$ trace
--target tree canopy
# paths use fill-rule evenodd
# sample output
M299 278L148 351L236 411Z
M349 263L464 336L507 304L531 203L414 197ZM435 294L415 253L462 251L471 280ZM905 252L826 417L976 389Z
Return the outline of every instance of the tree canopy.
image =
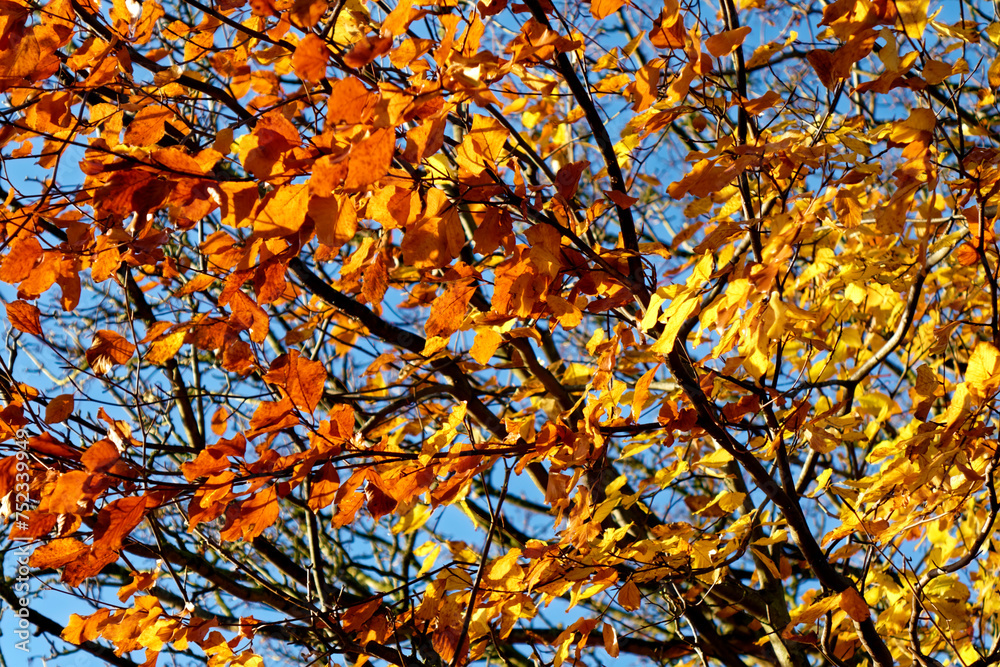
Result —
M319 665L424 667L605 665L983 667L1000 662L997 400L1000 384L1000 253L995 230L1000 191L1000 17L994 3L976 0L591 0L217 0L0 0L1 283L8 327L0 367L0 488L7 560L0 595L30 630L34 656L92 655L110 665ZM3 649L16 664L23 645Z

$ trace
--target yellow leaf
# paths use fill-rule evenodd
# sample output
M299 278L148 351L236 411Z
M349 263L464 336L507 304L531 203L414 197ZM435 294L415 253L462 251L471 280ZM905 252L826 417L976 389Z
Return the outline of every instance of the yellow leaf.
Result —
M966 383L973 397L981 399L993 394L997 389L1000 379L998 372L1000 368L1000 350L988 342L978 342L969 360L966 372Z
M896 7L898 15L898 20L908 37L919 40L922 36L928 21L927 10L928 10L929 0L895 0Z
M724 468L733 458L729 453L722 449L718 449L704 457L695 463L696 466L700 466L712 468Z
M488 328L483 328L476 332L475 339L470 354L476 361L482 365L486 365L492 357L503 340L500 334Z

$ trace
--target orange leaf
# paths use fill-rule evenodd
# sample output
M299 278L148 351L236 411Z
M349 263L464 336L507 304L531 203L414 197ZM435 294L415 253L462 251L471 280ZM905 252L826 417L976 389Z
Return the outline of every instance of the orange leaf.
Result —
M298 351L294 350L289 353L280 356L272 364L269 371L263 379L284 389L286 393L296 407L311 413L315 410L323 394L327 372L322 363L304 358Z
M360 40L355 44L351 51L344 55L344 63L351 67L358 69L362 68L370 63L377 58L388 53L392 46L394 40L390 37L375 37L370 39L366 36L362 36Z
M604 623L602 629L602 635L606 652L612 657L615 658L619 656L619 645L616 631L613 626L608 623Z
M111 610L105 607L100 609L93 614L86 617L82 617L76 614L71 614L70 619L66 627L62 633L61 638L74 645L78 645L85 641L90 641L95 639L100 635L99 627L107 618L110 614Z
M968 361L965 378L967 385L972 395L980 399L987 397L996 391L1000 382L1000 351L991 343L980 341L976 345Z
M308 502L310 509L317 511L324 509L332 504L335 500L336 494L340 486L339 476L335 467L328 461L323 466L317 476L313 478L310 491Z
M666 4L673 5L669 9L665 9L655 21L649 33L651 43L657 48L675 50L684 48L686 41L686 32L683 20L678 13L676 0L669 0Z
M115 551L105 549L97 550L92 550L66 565L61 578L63 582L72 587L78 586L89 578L99 574L104 567L116 561L119 557Z
M251 418L250 429L246 434L247 439L257 435L282 429L299 424L299 419L292 412L292 404L290 398L286 396L277 402L265 401L260 404Z
M371 264L365 268L363 274L364 280L362 286L362 292L366 300L371 304L380 304L388 288L388 279L389 277L385 257L380 253Z
M231 296L228 302L232 310L229 323L241 330L249 330L251 341L258 343L263 342L267 336L269 328L269 319L265 311L250 297L241 291L237 289Z
M72 394L63 394L53 398L46 407L45 420L47 424L53 424L60 423L66 420L73 411L74 407L74 398Z
M88 470L92 472L103 472L114 466L121 458L118 448L109 439L102 439L97 441L86 450L81 457L81 461Z
M348 172L344 186L345 190L362 190L384 177L388 171L395 149L395 138L394 131L390 128L384 128L373 132L370 136L353 147L349 159Z
M239 522L244 540L250 542L276 521L279 515L279 507L277 502L276 487L270 486L242 503L240 507L241 514Z
M11 244L8 254L4 256L0 265L0 280L9 284L16 284L26 279L43 255L43 251L39 242L33 235L28 237L20 237Z
M77 559L84 554L90 552L90 547L74 538L59 538L37 548L32 554L29 560L29 566L41 569L53 569L61 567Z
M263 237L280 236L286 236L296 232L301 228L304 222L309 202L309 189L307 184L288 184L278 188L271 193L262 201L254 223L254 232Z
M436 268L445 266L458 255L465 242L465 235L456 209L441 190L434 188L427 193L427 211L424 217L414 223L408 224L401 246L405 263L417 268Z
M603 191L605 195L615 203L619 208L626 209L631 208L638 200L638 198L632 197L620 191L614 190L606 190L608 191Z
M704 42L704 44L709 53L717 58L727 56L736 50L744 41L747 36L751 31L750 26L741 26L741 27L708 37Z
M501 335L489 328L485 328L477 331L473 345L470 354L479 364L486 365L496 351L503 339Z
M146 503L145 498L132 496L119 499L101 508L98 514L97 523L94 529L94 543L95 551L100 549L117 551L121 546L122 539L131 532L144 519Z
M590 9L592 15L599 20L604 18L616 12L625 4L625 0L591 0Z
M230 465L229 456L241 457L245 452L246 442L244 436L240 435L235 439L229 440L223 440L202 450L194 461L181 464L181 470L187 480L193 481L200 477L208 477L219 473L227 469Z
M428 337L440 336L448 337L460 327L465 317L469 302L476 289L474 279L470 277L459 280L451 284L446 291L435 299L431 305L430 315L425 325L425 330Z
M381 35L395 37L402 34L406 31L411 19L413 0L400 0L394 9L390 13L382 23L381 28Z
M169 109L155 104L142 107L136 114L132 122L128 125L124 135L124 144L141 147L149 147L154 145L162 139L165 133L165 124L174 115Z
M308 209L309 216L314 220L316 235L320 242L334 249L338 249L354 237L357 230L357 213L353 202L349 197L342 195L332 196L314 196L310 199Z
M51 493L48 497L48 506L43 508L52 513L59 514L76 514L81 512L91 499L90 489L91 473L77 470L65 473L59 477Z
M870 616L870 609L865 601L854 587L849 587L840 593L839 600L840 607L850 616L852 620L859 622L869 620Z
M215 435L222 436L226 430L226 423L230 415L229 411L224 406L217 409L213 415L211 421L211 429Z
M329 51L324 40L314 33L310 32L297 46L292 57L292 65L295 72L301 79L310 83L316 83L325 77Z
M91 346L86 353L87 361L96 374L103 375L110 371L113 366L126 364L137 348L118 333L108 330L99 330L95 335Z
M102 234L97 238L93 252L93 260L91 266L91 278L96 282L100 283L110 278L118 269L121 263L121 256L118 242L112 239L109 234Z
M170 333L157 337L147 351L143 358L147 363L159 365L165 363L174 357L183 344L187 334L186 329L180 329Z
M356 124L364 121L370 113L376 99L375 95L371 94L357 78L350 77L345 79L333 82L332 88L329 98L338 102L329 106L327 120L328 125L345 124Z
M40 312L38 308L32 304L21 300L9 302L6 306L8 319L13 327L23 332L40 336L43 334L40 322Z
M752 99L746 102L743 107L748 113L755 116L760 114L779 103L783 99L780 94L772 90L768 90L762 97Z
M290 13L291 22L298 27L304 29L312 28L319 20L328 7L326 0L295 0Z
M620 605L627 611L636 611L640 606L641 598L640 593L635 583L630 580L625 583L619 591L617 598Z
M369 621L381 604L381 597L376 597L368 601L348 608L341 615L341 621L342 627L345 632L351 632L360 628Z

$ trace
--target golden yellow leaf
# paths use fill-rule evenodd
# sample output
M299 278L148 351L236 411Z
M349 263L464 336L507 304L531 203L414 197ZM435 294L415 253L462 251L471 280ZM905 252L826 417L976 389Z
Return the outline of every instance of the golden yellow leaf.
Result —
M1000 368L1000 350L990 343L981 341L975 347L969 359L966 372L966 383L971 393L975 398L982 399L994 393L1000 385L1000 377L997 372Z

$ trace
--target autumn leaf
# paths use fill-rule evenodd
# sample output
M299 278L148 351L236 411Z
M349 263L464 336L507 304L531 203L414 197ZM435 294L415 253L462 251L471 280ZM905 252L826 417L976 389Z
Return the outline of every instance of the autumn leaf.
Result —
M352 149L344 188L348 190L359 190L379 181L387 172L395 150L395 136L391 130L381 129L374 132Z
M41 569L61 567L90 551L90 547L74 538L60 538L38 547L32 554L28 563L33 567Z
M751 31L750 26L742 26L733 30L726 31L710 37L705 40L704 45L710 54L718 58L730 55L734 51L740 46Z
M840 593L839 598L839 603L842 609L855 621L860 622L870 619L870 611L867 604L854 587L849 587Z
M21 300L16 300L6 304L6 308L8 319L12 326L22 332L40 336L43 334L40 319L40 312L38 308L32 304Z
M603 19L616 12L625 4L625 0L591 0L590 6L590 10L593 17L598 20Z
M425 330L428 337L439 336L447 337L457 330L464 319L469 302L476 289L474 278L464 278L453 283L432 303L430 316L425 325Z
M982 399L995 393L1000 383L1000 351L992 344L985 342L979 342L970 356L966 372L966 382L971 393L978 398Z
M239 511L239 518L236 523L240 528L244 540L249 542L261 534L277 520L279 513L275 487L271 486L241 503Z
M625 609L629 611L636 611L640 606L641 596L637 586L633 581L629 580L619 589L617 598L620 605Z
M295 73L303 80L310 83L315 83L321 80L325 75L329 51L325 42L317 34L309 33L302 40L296 48L292 58L292 62Z
M279 188L261 201L254 223L254 231L261 236L285 236L298 231L304 223L309 204L309 190L307 185L301 184L289 184Z
M309 413L314 412L323 395L327 372L321 363L304 358L298 351L293 350L289 353L279 357L272 363L269 371L264 377L265 381L276 385L282 388L295 406Z
M358 217L353 203L350 198L342 195L335 196L314 196L309 200L308 211L309 215L315 222L315 228L317 236L320 242L334 249L338 249L353 238L358 228Z
M162 139L165 134L166 124L175 114L169 109L158 105L148 105L138 111L133 119L128 125L124 135L124 143L134 146L145 147L153 146Z
M125 365L134 353L136 348L118 333L108 330L100 330L95 333L91 346L86 353L87 362L97 375L106 375L115 365Z
M613 658L618 658L620 651L617 634L613 626L607 622L602 625L602 635L606 652Z
M45 414L45 421L49 424L54 424L63 422L72 414L74 407L74 398L72 394L62 394L51 399L46 407Z

